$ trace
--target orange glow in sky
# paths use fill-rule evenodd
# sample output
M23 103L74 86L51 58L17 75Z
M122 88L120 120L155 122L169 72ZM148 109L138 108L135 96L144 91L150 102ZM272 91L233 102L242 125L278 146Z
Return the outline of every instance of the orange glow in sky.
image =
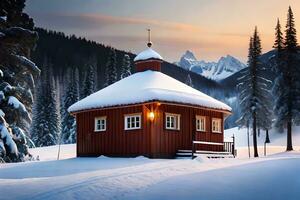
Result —
M257 26L262 40L263 52L266 52L272 49L274 38L274 29L277 19L280 19L282 27L284 28L288 6L291 5L293 10L296 22L296 28L300 31L300 0L294 0L179 0L76 0L70 0L66 1L56 0L28 0L26 10L34 19L37 26L62 31L68 34L74 34L125 50L137 53L146 47L147 33L146 29L150 27L152 31L153 48L159 52L168 61L173 62L179 60L180 56L187 50L193 51L198 59L203 59L209 61L216 60L222 56L229 54L236 57L245 62L247 57L248 40L253 31L255 26Z

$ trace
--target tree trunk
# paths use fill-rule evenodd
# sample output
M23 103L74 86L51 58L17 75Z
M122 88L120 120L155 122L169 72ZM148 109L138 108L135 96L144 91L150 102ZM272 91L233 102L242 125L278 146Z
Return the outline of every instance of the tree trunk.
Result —
M253 128L253 141L254 153L254 157L258 157L257 141L257 136L256 121L256 115L254 112L253 117L253 126L252 124Z
M248 123L247 130L247 136L248 150L248 155L250 159L250 143L249 130L249 125Z
M293 149L292 142L292 124L290 120L287 122L287 149L285 150L290 151L294 150Z
M265 143L270 143L269 134L269 132L267 128L266 130L266 134Z

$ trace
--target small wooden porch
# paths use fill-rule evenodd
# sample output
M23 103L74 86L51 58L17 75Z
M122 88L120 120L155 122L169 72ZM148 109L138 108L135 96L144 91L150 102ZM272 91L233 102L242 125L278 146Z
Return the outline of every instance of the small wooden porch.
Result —
M234 135L230 138L232 138L232 141L225 141L221 143L211 142L201 141L193 140L192 143L192 149L188 150L178 150L176 154L176 157L190 157L193 159L199 155L207 155L208 158L220 158L231 157L235 158L237 154L237 150L235 148L235 139ZM214 151L200 150L196 150L197 145L208 145L221 146L223 150L221 151Z

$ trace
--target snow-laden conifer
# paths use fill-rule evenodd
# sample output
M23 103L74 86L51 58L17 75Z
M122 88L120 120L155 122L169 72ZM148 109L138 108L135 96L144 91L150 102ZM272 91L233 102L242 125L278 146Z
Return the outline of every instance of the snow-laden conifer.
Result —
M61 142L66 144L75 143L76 141L76 123L75 119L67 110L70 106L79 100L79 80L78 69L69 69L67 75L67 85L64 93L62 109L63 109L62 114L62 137Z
M191 87L194 87L190 74L188 74L186 80L185 79L185 84L186 84Z
M43 69L41 77L37 86L36 95L33 111L33 119L31 127L31 137L35 145L39 147L53 145L57 144L60 132L60 128L59 111L57 106L58 102L56 94L57 94L54 83L53 75L51 65L46 61L43 66Z
M272 125L272 114L271 89L272 82L265 77L265 67L262 63L259 58L261 55L261 42L256 27L254 33L250 39L248 59L248 67L244 69L241 73L241 77L238 78L239 82L237 87L239 94L239 101L241 109L241 116L237 123L242 127L247 127L249 123L253 131L254 157L258 157L257 144L257 129L269 130Z
M40 72L39 68L30 60L28 59L31 50L35 45L38 37L36 32L32 31L33 27L33 20L26 14L22 12L25 5L22 1L1 0L0 16L2 16L0 23L0 107L0 162L11 162L22 161L30 157L28 150L28 145L32 144L30 141L29 125L31 122L31 114L33 99L33 93L35 85L34 81Z
M95 92L95 67L93 65L89 65L87 72L85 76L85 78L83 86L83 90L81 96L81 98L83 98L87 96L88 96L94 92Z
M112 84L118 80L116 64L117 63L117 59L115 49L112 48L110 52L109 53L108 60L106 66L106 80L104 85L107 86Z
M276 36L275 43L274 47L277 52L276 55L276 67L275 65L276 76L275 83L273 88L273 92L275 100L275 105L274 109L276 117L276 127L282 131L285 128L287 128L287 150L293 150L292 141L292 125L300 125L300 78L300 69L299 67L300 59L296 33L295 24L293 13L291 7L289 7L288 11L285 35L284 40L281 32L279 21L276 27Z
M120 79L122 79L131 75L131 65L130 58L128 54L124 54L123 60L122 63L121 74Z

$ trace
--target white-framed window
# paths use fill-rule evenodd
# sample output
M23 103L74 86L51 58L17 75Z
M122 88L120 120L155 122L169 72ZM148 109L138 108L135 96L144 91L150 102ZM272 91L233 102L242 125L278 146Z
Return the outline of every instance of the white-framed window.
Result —
M198 116L197 114L196 119L196 130L199 131L205 131L206 122L205 117L206 116Z
M221 133L222 131L222 127L221 126L222 122L221 124L221 119L217 118L212 118L212 132L217 133Z
M124 122L124 124L125 130L129 130L140 129L141 127L141 114L131 114L129 115L125 115Z
M180 130L180 116L181 115L177 114L166 113L165 123L165 127L166 129L175 130Z
M106 130L106 116L103 116L99 117L95 117L95 132L107 131Z

